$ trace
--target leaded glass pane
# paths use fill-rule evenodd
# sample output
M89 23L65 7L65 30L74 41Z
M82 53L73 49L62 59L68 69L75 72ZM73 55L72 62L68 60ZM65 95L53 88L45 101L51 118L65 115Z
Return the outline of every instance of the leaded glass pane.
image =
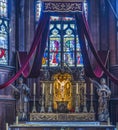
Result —
M61 39L59 34L59 30L55 29L54 29L51 31L52 35L50 35L50 46L49 50L50 54L50 66L57 66L58 64L59 62L60 64L60 54L61 48L60 41Z
M43 58L42 59L42 64L43 66L47 66L48 64L48 44L46 44L46 46Z
M50 52L57 52L60 51L60 38L55 38L53 39L53 38L50 38L50 49L49 50L50 50ZM55 40L54 40L55 39Z
M75 60L73 59L75 59L73 51L69 51L69 52L64 53L64 63L68 64L70 66L74 66L75 64Z
M78 38L78 36L76 36L76 51L80 51L80 46Z
M63 28L64 30L68 28L68 24L64 24Z
M54 24L50 24L50 30L54 28Z
M47 66L48 64L48 53L49 52L45 51L44 56L42 59L42 64L43 66Z
M76 58L77 62L77 66L83 66L83 60L80 50L78 53L77 51Z
M69 30L66 30L66 34L64 36L64 48L63 46L64 50L65 51L73 51L74 49L74 45L75 47L74 42L74 36L71 29L67 29Z
M61 29L61 25L60 24L56 24L56 27L59 29Z
M74 66L75 64L74 65L75 61L75 52L74 54L75 48L75 38L74 37L73 30L69 28L68 29L63 32L65 32L64 39L63 52L64 50L63 54L64 52L64 62L71 66Z
M8 17L8 13L6 12L8 12L7 8L8 10L7 4L7 0L0 0L0 17Z
M70 26L73 30L75 27L75 25L74 24L70 24Z
M53 66L55 67L56 65L57 67L60 62L60 55L59 51L55 52L57 51L50 53L50 60L49 58L50 63L50 67L54 67Z
M56 16L51 16L50 19L50 21L59 21L60 19L60 17Z
M0 20L0 24L1 22L0 27L0 64L7 64L8 62L8 31L7 33L8 26L6 26L4 20Z
M75 19L72 17L63 17L62 20L65 21L71 21Z
M77 66L83 66L83 60L82 56L79 42L78 35L76 37L76 62Z
M39 20L40 15L41 11L41 0L36 0L35 15L35 19L37 23Z

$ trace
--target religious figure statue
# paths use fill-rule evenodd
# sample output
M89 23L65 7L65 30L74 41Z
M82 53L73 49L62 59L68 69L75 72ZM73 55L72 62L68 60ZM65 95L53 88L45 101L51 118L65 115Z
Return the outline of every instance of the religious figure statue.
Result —
M69 80L68 79L64 79L67 77L63 77L65 78L61 81L57 78L58 79L56 79L59 84L60 84L60 88L61 92L59 93L61 93L61 97L64 98L65 97L64 93L65 95L64 88L64 87ZM61 77L60 76L60 78L61 78Z
M109 88L106 84L106 80L103 78L101 78L100 83L100 84L96 81L91 79L91 80L95 85L97 88L97 93L99 97L98 102L99 102L98 111L98 117L99 121L108 121L109 116L108 105L108 101L110 97L111 93L110 89Z
M23 82L23 78L20 77L18 80L18 83L16 87L12 85L10 85L14 88L15 92L14 90L14 95L16 99L16 110L18 117L20 121L24 121L27 120L28 116L27 118L28 112L28 105L30 92L30 88L25 84Z
M70 81L72 77L67 73L59 73L55 75L54 76L54 92L53 90L54 94L54 102L53 100L54 104L54 109L60 111L58 112L62 112L62 108L63 108L63 112L66 111L71 110L72 106L72 88L71 81Z

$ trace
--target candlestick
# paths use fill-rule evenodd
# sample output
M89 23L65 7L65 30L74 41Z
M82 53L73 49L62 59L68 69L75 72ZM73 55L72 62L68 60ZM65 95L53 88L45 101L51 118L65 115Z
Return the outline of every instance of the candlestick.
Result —
M110 125L110 120L109 116L107 121L108 125Z
M78 83L76 83L76 94L78 94Z
M8 130L8 123L6 123L6 130Z
M91 95L93 95L93 83L91 83Z
M18 124L18 116L16 116L16 124Z
M86 84L85 82L84 88L85 92L84 92L86 95Z
M84 94L86 94L86 82L84 85Z
M86 104L87 106L86 102L87 104L86 97L86 83L84 83L84 101L83 112L87 112L87 107Z
M52 94L52 82L50 85L50 94Z
M34 83L33 90L33 94L36 95L36 83Z
M42 90L42 94L44 94L45 84L43 82Z

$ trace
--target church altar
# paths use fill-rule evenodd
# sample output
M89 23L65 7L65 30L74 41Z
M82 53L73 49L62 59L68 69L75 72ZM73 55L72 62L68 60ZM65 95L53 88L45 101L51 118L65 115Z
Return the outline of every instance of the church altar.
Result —
M37 111L35 101L35 87L34 90L34 100L32 110L32 112L30 112L30 121L95 121L95 114L93 104L93 87L92 83L90 87L90 91L89 95L91 99L89 102L89 106L88 108L87 101L87 88L85 80L80 80L76 81L76 82L71 79L73 79L72 75L66 72L62 73L63 72L59 72L53 75L52 76L51 80L46 80L40 81L42 93L41 92L42 96L40 98L39 105L40 103L40 108L37 109L40 111Z
M39 97L39 102L37 106L36 103L36 83L34 83L33 90L33 104L31 110L29 114L29 121L31 122L26 122L22 123L20 122L9 126L10 130L37 130L48 129L53 130L58 129L65 130L63 129L74 130L74 129L81 130L115 130L115 126L111 125L110 124L110 119L108 118L109 120L102 120L105 121L109 121L108 125L103 125L98 122L94 122L96 121L96 116L97 114L94 108L94 103L93 99L94 93L93 83L89 82L87 82L85 77L84 76L84 69L79 70L81 71L75 72L74 75L66 63L64 64L64 62L59 71L55 70L55 72L49 74L49 75L43 71L43 75L40 79L40 86L41 94ZM56 6L58 4L54 3L45 1L47 2L44 2L45 9L44 7L44 12L50 11L49 9L53 10L55 12L54 8L53 8L52 4ZM78 10L73 10L73 6L71 11L82 11L81 8L82 2L72 3L67 2L67 4L70 10L70 5L76 5L74 4L79 5L77 9ZM61 12L65 11L65 2L62 1L60 4L62 8L61 10L55 10L57 11L61 11ZM103 112L102 116L107 116ZM101 106L100 110L102 111L103 108ZM104 107L104 110L106 110L106 107Z

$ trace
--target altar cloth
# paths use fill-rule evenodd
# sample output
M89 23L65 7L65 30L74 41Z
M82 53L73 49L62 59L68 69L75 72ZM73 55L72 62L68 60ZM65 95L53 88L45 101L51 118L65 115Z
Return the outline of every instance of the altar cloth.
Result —
M115 126L111 125L102 125L98 122L27 122L20 124L16 124L10 125L10 128L31 128L32 127L39 128L37 127L41 128L39 127L48 128L52 128L50 127L55 128L57 127L62 128L70 128L68 127L73 128L71 127L76 128L80 128L78 127L85 128L90 127L94 128L95 127L104 128L109 127L107 128L112 128Z
M33 125L47 126L56 126L60 127L64 126L65 127L69 126L73 127L78 126L83 126L81 125L86 126L96 126L100 125L100 122L26 122L26 124Z

